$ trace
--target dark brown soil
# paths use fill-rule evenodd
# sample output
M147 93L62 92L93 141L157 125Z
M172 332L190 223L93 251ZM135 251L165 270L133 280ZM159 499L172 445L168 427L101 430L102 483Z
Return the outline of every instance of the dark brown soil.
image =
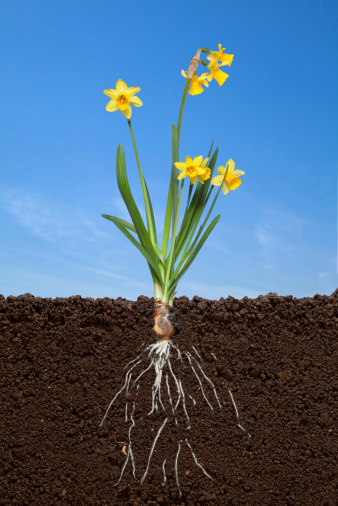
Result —
M0 505L23 505L120 505L166 504L205 505L337 505L338 478L337 467L337 348L338 298L330 296L298 299L270 294L253 299L236 300L230 297L219 301L183 297L176 299L172 316L176 326L175 342L181 351L195 348L202 358L205 371L215 384L223 409L218 408L210 388L207 393L214 410L207 405L192 369L172 356L172 362L186 391L194 394L196 406L187 399L192 428L188 431L185 424L169 420L158 440L144 485L140 485L153 440L164 419L164 413L148 416L154 371L150 370L142 377L134 417L133 447L136 465L136 480L133 475L130 461L119 485L115 487L125 460L130 423L125 423L126 394L121 394L109 413L103 427L98 426L111 399L124 383L127 363L135 358L142 343L152 340L153 300L141 296L135 303L121 299L83 299L79 296L63 299L43 299L26 294L18 297L0 297L1 375L1 476ZM251 440L237 425L238 420L227 387L232 389L242 425L252 436ZM185 441L187 436L200 463L214 480L209 479L196 464ZM179 443L178 475L182 496L179 495L174 467ZM163 486L162 464L166 458L167 483Z

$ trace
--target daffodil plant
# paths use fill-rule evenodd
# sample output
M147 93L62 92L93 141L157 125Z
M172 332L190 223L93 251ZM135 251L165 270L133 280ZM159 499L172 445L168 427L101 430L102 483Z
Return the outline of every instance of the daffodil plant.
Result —
M181 157L179 150L183 113L187 95L199 95L214 79L221 87L229 76L219 68L231 65L233 56L225 53L220 44L217 52L201 47L192 59L187 72L182 70L185 83L177 124L172 124L172 164L162 240L158 238L153 208L147 185L142 171L131 122L132 106L141 107L143 102L135 95L140 91L140 87L129 87L121 78L117 81L116 88L103 91L111 99L106 107L107 111L120 111L127 119L135 155L143 196L146 219L144 223L131 191L127 175L125 156L122 145L117 146L116 171L119 190L129 212L131 222L105 214L101 216L112 221L142 254L147 261L154 284L155 314L155 325L156 341L142 349L138 356L133 360L126 374L124 386L119 390L110 403L101 424L102 425L110 408L120 394L134 389L136 400L141 377L153 368L156 373L152 389L152 401L149 416L162 409L165 418L154 439L149 455L147 467L141 478L141 485L147 476L152 455L159 436L170 419L178 424L178 414L183 412L187 430L191 428L185 391L171 361L174 354L181 363L184 359L198 381L200 391L211 410L222 407L212 380L205 374L200 357L195 348L181 352L172 338L174 331L169 312L178 283L190 266L219 220L220 215L208 221L221 189L224 195L240 186L243 171L235 169L235 164L232 159L217 167L217 175L212 177L217 162L218 148L214 150L212 145L206 157L202 155ZM128 409L128 400L125 409L125 418L130 424L127 455L117 485L121 480L129 460L132 465L134 478L136 474L135 460L132 445L131 429L134 425L135 400L132 409ZM212 478L198 461L189 441L186 437L185 442L197 465L207 477ZM190 180L186 204L182 206L184 182ZM179 441L175 463L177 487L180 492L177 464L181 446ZM167 401L161 396L162 378L165 374ZM198 76L197 69L200 63L206 67L207 71ZM215 187L219 187L208 207L209 201ZM229 389L230 396L238 417L238 412ZM206 60L199 60L202 53L207 55ZM165 460L162 466L165 481ZM216 405L212 407L211 395ZM171 393L177 390L177 397ZM196 404L190 393L189 398Z
M116 82L116 89L103 90L110 100L105 109L110 112L120 110L127 119L135 155L143 196L147 224L144 223L131 191L127 176L125 156L122 145L118 145L116 163L117 179L119 190L129 212L131 222L105 214L101 216L112 221L143 255L147 261L153 281L157 316L163 315L166 321L157 318L154 329L159 335L170 337L173 329L166 317L168 313L167 305L172 306L177 284L193 262L201 248L219 220L220 214L208 222L221 188L225 194L241 185L240 175L245 173L235 169L235 164L231 159L224 165L217 168L218 175L211 179L217 161L218 147L212 154L212 145L206 158L200 155L194 157L186 156L184 161L180 161L179 146L184 107L188 93L193 96L202 93L213 79L221 86L229 76L219 68L226 65L230 66L234 55L226 54L220 43L217 51L212 51L206 48L200 48L192 59L187 72L181 71L186 80L177 124L172 124L172 165L162 241L159 242L152 204L147 185L141 167L131 122L132 106L141 107L143 102L135 95L140 91L140 87L129 87L121 78ZM184 182L186 177L191 181L183 214L180 222ZM203 221L202 217L215 186L220 186ZM200 62L209 70L198 77L196 71ZM207 61L199 59L202 53L207 54Z

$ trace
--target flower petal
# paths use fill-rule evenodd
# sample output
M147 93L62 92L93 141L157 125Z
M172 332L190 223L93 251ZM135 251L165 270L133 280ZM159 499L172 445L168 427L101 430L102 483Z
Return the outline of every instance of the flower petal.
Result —
M137 107L139 107L143 105L143 103L138 97L132 96L134 97L129 98L129 103Z
M199 157L195 157L192 162L192 163L195 167L196 165L199 166L201 165L203 158L203 156L197 156Z
M199 166L197 167L196 168L196 173L199 174L204 174L205 172L205 168L204 168L200 166Z
M226 182L224 182L222 186L222 190L225 195L229 192L229 188Z
M226 168L225 170L225 167L221 166L220 165L217 169L218 174L222 175L223 176L224 176Z
M130 98L128 97L133 97L135 94L139 92L141 88L139 87L129 87L126 93L127 97Z
M224 177L225 176L214 176L216 177L212 178L211 183L212 185L216 186L220 186L222 184Z
M230 159L227 161L226 168L228 171L228 172L232 172L233 174L235 167L235 163L233 159Z
M186 78L187 78L187 73L183 70L182 69L181 74L182 76Z
M233 62L234 55L223 53L217 58L223 63L221 64L226 65L231 66L232 60Z
M196 95L201 94L204 90L204 89L201 83L197 81L191 81L189 93L191 95Z
M193 163L191 158L190 156L186 156L185 160L185 164L188 166L192 165L192 163Z
M176 168L178 168L180 170L185 170L187 166L186 163L182 162L175 162L174 164Z
M211 174L211 170L208 168L206 168L204 174L202 176L204 180L206 180L210 178Z
M119 94L123 93L123 94L127 93L128 88L125 82L121 79L119 79L116 84L116 90Z
M118 94L116 90L112 89L106 89L108 90L103 90L103 93L113 99L117 98Z
M236 176L244 175L245 173L244 171L236 169L236 170L233 171L233 174Z
M206 166L209 160L209 158L207 158L202 162L201 166L203 167L207 167Z
M195 184L196 182L197 176L196 175L191 177L190 178L191 184Z
M132 112L132 108L131 110L130 104L127 109L123 110L120 109L123 115L128 119L130 119Z
M203 180L202 176L199 175L197 176L200 183L203 184L204 184L204 178Z
M229 76L229 75L222 71L223 70L218 69L214 72L213 76L219 85L220 86L222 86L226 80Z
M228 185L231 190L234 190L238 188L241 184L242 183L240 178L236 177L233 177L229 180L227 180L225 181L227 185Z
M181 172L177 178L179 180L180 180L186 177L188 175L184 172Z
M117 104L115 99L111 99L106 106L106 110L110 112L113 112L119 109L118 105Z

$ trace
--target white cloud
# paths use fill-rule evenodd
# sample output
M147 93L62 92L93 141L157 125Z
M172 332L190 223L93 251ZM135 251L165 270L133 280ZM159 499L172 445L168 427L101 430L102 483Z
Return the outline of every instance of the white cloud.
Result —
M266 209L262 220L255 224L254 230L254 234L258 243L261 247L261 254L264 260L264 267L269 270L275 266L278 267L281 257L284 258L301 252L304 247L303 230L305 224L301 219L294 215L284 212L280 212L270 209Z
M6 188L2 187L0 190L0 203L5 210L13 216L24 227L33 235L38 237L50 243L67 244L76 244L84 241L88 243L94 241L99 237L109 237L112 235L103 231L88 218L81 207L55 200L48 195L44 197L40 195L30 192L26 192L20 189Z

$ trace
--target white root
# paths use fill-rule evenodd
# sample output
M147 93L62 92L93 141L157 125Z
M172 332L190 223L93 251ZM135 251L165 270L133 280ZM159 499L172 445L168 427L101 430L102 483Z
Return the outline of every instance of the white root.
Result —
M146 470L144 474L141 479L141 485L143 485L145 479L148 473L149 468L152 455L158 439L164 427L167 422L168 418L165 418L164 422L163 423L159 429L155 438L148 458L148 462Z
M175 423L177 426L177 421L176 414L172 401L170 389L168 377L168 374L166 374L166 381L168 396L169 400L172 410L174 418Z
M128 420L128 401L126 401L125 414L125 422L129 421Z
M181 447L181 444L179 443L175 461L175 474L177 487L179 492L180 496L182 496L182 493L180 487L178 473L178 459Z
M215 411L206 394L205 387L211 389L219 407L222 409L222 405L217 394L216 388L213 382L206 374L202 366L203 361L196 348L192 346L193 353L184 350L183 354L171 340L161 340L144 348L138 356L127 364L126 368L131 365L126 373L124 384L111 401L100 424L102 426L110 409L120 394L125 390L128 395L130 385L136 388L136 395L131 408L130 399L126 399L125 414L125 422L130 421L128 433L128 448L125 461L122 468L119 479L114 486L118 485L121 481L129 461L131 461L133 477L136 478L136 466L132 446L132 430L136 424L134 416L141 378L150 370L154 369L155 377L152 387L152 395L151 408L147 416L149 416L161 409L166 415L154 438L150 450L146 467L141 479L141 486L144 483L149 471L151 461L156 445L163 430L169 419L168 414L161 398L162 381L164 374L166 386L165 391L169 401L172 419L178 426L177 409L181 406L187 422L186 429L191 429L190 420L186 399L187 394L195 407L198 403L192 395L184 390L181 378L175 374L171 360L171 350L176 350L178 360L183 363L184 356L189 364L190 368L197 380L203 397L211 410ZM213 479L198 460L187 438L185 442L190 451L195 464L209 479ZM175 475L177 487L181 497L182 495L179 481L178 462L181 449L181 442L179 442L175 460ZM236 414L238 428L247 433L249 440L251 436L240 423L239 413L232 393L229 387L228 391ZM136 374L134 369L146 359L149 360L149 365ZM166 467L167 458L162 463L163 480L162 484L165 485L167 481ZM176 386L177 396L173 398L169 382L170 376ZM212 353L210 354L217 360L216 356Z
M162 466L163 476L163 480L162 485L164 486L167 481L167 478L165 470L166 458L163 462Z
M228 389L229 395L235 410L237 419L239 420L239 415L237 407L232 393L229 387ZM250 440L252 436L251 435L238 421L237 425L239 428L247 434L249 440Z
M131 436L131 431L134 426L135 426L135 422L133 417L135 410L136 403L138 394L139 393L137 392L136 397L136 398L133 404L133 408L132 412L130 416L131 422L131 424L129 428L128 436L129 440L128 445L128 450L126 459L122 468L119 480L115 484L114 486L117 486L120 482L122 478L128 462L130 457L132 463L133 473L134 479L136 476L136 471L134 458L132 449ZM137 386L137 391L138 391L138 389L140 385Z
M217 395L217 394L214 383L213 383L209 377L207 377L203 370L203 369L197 360L195 360L198 367L206 380L211 386L213 390L214 394L220 408L222 408L222 406ZM192 358L193 358L189 352L185 352Z
M127 371L126 376L125 382L123 386L116 394L113 399L108 406L108 407L104 416L99 426L102 426L107 415L111 407L117 398L119 396L129 383L130 377L129 379L129 374L131 374L131 371L143 360L139 360L139 361Z
M149 366L139 374L139 376L134 380L134 384L137 383L137 382L143 375L144 374L152 367L154 363L153 360L152 360Z
M203 396L210 408L213 412L213 408L206 396L204 391L203 386L199 377L193 365L190 357L187 351L185 354L188 358L190 365L199 383L201 390Z
M135 400L133 404L133 409L131 414L130 417L132 424L129 429L128 437L129 437L128 451L130 454L133 470L133 476L135 479L136 475L136 470L134 458L132 448L131 433L132 429L135 425L135 422L133 417L134 415L136 403L138 395L138 391L140 384L138 384L137 387L137 391Z
M189 442L188 443L188 439L185 439L185 441L190 450L196 465L200 468L205 475L212 480L214 479L208 474L204 468L197 460L196 455L195 455Z
M122 478L126 467L129 460L130 455L129 451L128 451L126 459L122 468L119 480L113 485L116 486L120 483L120 482Z
M188 394L189 398L191 399L195 407L196 404L196 401L195 400L190 394L189 392Z
M201 357L194 346L192 346L192 348L195 352L198 357L201 361L202 362L203 362Z
M180 392L182 396L182 399L183 409L185 413L187 419L188 425L186 428L189 429L191 429L190 423L190 419L186 409L185 398L184 390L183 389L181 380L179 380Z

